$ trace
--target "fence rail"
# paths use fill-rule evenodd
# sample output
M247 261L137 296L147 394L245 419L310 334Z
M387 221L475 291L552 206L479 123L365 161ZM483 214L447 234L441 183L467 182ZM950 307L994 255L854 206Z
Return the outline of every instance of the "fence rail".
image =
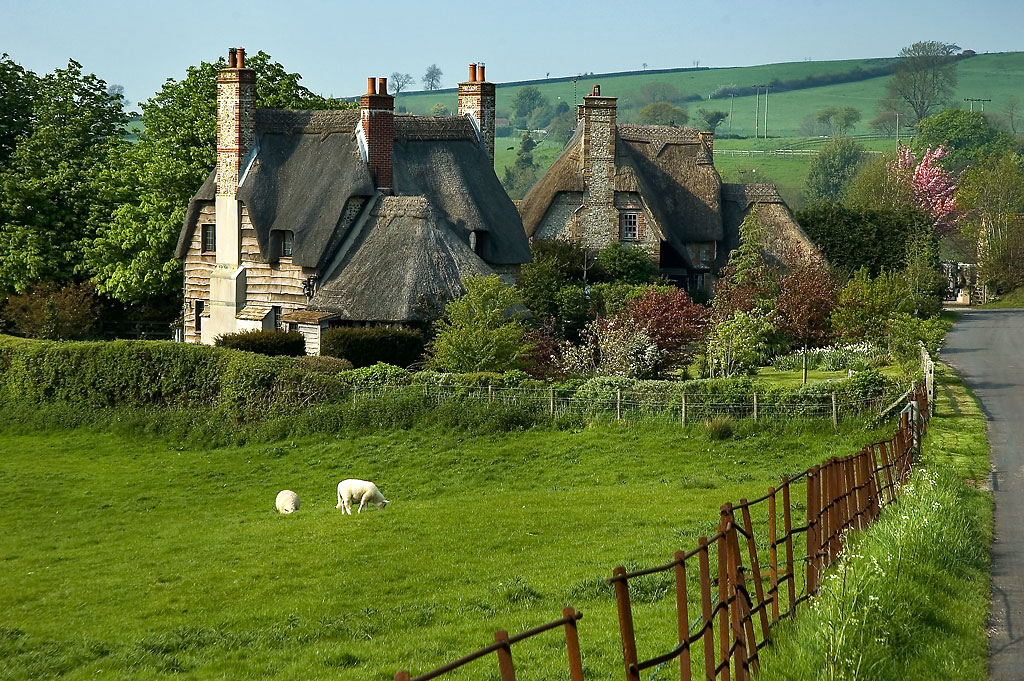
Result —
M615 567L606 582L614 587L626 681L640 681L640 671L679 660L680 681L693 681L695 665L702 668L698 677L711 681L747 681L760 670L759 652L771 642L771 628L782 619L795 617L798 607L818 593L822 573L841 555L848 531L865 529L880 516L883 507L894 501L910 475L933 409L934 365L922 346L924 377L909 392L892 437L868 444L852 455L832 458L797 475L785 478L759 498L721 505L716 534L697 539L697 546L687 551L676 551L670 563L629 571L623 566ZM636 630L630 595L630 580L671 571L675 577L677 645L646 660L638 659ZM497 654L502 681L515 681L510 645L563 625L571 681L584 680L576 624L582 615L569 606L563 610L563 618L510 638L505 631L495 632L495 643L413 679L406 670L397 672L394 681L428 681L493 652ZM690 595L695 595L696 615L691 621ZM803 510L795 501L803 484ZM758 527L752 517L763 512L764 522Z

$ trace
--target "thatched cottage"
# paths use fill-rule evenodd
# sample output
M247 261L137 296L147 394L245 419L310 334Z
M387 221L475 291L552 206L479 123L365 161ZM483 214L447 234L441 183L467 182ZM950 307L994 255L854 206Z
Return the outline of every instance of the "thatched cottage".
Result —
M259 110L255 109L255 71L245 68L243 48L229 50L228 66L218 73L217 166L190 202L175 254L185 262L184 329L186 341L210 343L220 334L250 329L291 328L304 333L308 354L318 354L321 333L332 324L426 324L437 318L448 300L463 293L461 279L469 275L497 273L510 280L531 256L520 216L493 171L495 86L485 80L484 68L471 64L469 81L459 84L458 117L396 116L385 78L370 79L359 110L325 111Z
M724 184L713 163L714 134L693 128L621 124L616 121L616 97L601 96L598 85L578 108L578 128L563 153L518 205L527 235L540 239L562 238L595 250L620 241L646 251L664 274L692 292L713 293L713 280L739 242L739 225L753 210L768 228L768 253L785 262L802 254L818 254L772 184Z

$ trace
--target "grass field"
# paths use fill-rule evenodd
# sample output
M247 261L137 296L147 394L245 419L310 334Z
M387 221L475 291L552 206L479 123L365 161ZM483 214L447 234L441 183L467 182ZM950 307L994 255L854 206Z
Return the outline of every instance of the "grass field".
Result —
M940 366L937 375L937 413L930 423L922 457L910 482L897 503L885 510L879 522L865 532L851 536L847 556L829 570L814 608L776 629L774 645L766 650L761 678L765 681L835 681L862 678L878 681L983 681L989 677L986 629L990 592L989 570L992 533L992 496L984 489L990 470L985 418L976 401L950 369Z
M390 679L399 667L420 673L484 645L498 627L514 632L554 618L567 603L585 613L580 630L587 679L615 678L622 672L615 607L602 581L616 564L653 565L713 530L721 502L761 493L784 473L794 473L829 456L849 453L882 433L847 426L836 436L829 426L783 426L758 432L742 422L734 439L712 442L702 429L600 427L576 431L537 430L490 436L408 431L287 441L244 447L196 450L156 437L82 429L38 432L0 420L0 562L0 679L164 678L170 672L179 678ZM634 606L639 618L665 625L642 633L641 654L671 642L674 630L670 586L639 583ZM372 478L393 504L347 518L335 509L334 486L346 476ZM517 666L542 676L564 667L557 634L516 647ZM275 494L286 487L300 493L303 508L293 516L280 516L272 509Z
M581 76L575 86L571 81L549 82L539 81L531 82L554 104L560 99L572 104L581 101L595 83L601 85L603 94L617 97L623 123L630 120L636 108L635 101L643 85L653 82L669 83L685 94L695 94L705 98L720 86L734 84L750 91L751 95L732 99L732 134L754 137L755 98L753 84L814 75L847 72L858 66L868 68L889 61L885 59L863 59L859 60L794 62L743 67L622 75ZM796 136L805 117L829 106L852 106L862 111L863 118L853 133L871 132L867 124L878 112L878 101L883 96L888 77L884 76L855 82L771 94L769 98L769 135L774 136ZM964 97L984 97L993 100L986 105L989 110L999 111L1010 96L1019 96L1019 84L1024 76L1024 51L981 55L958 62L958 84L952 101L959 105ZM416 92L399 95L395 106L405 106L410 113L426 114L438 101L454 111L457 104L454 89L438 93ZM500 65L493 63L487 73L496 83L496 104L498 112L508 112L520 86L502 86ZM707 102L687 102L686 107L693 118L701 106L730 110L730 100L720 99ZM446 75L445 84L452 86L464 73ZM762 92L759 126L763 125L764 96ZM719 130L723 133L730 132L728 119Z

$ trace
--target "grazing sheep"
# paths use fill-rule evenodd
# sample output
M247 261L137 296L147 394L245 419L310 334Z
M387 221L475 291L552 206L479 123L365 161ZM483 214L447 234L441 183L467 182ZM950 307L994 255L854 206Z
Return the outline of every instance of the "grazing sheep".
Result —
M276 507L280 514L289 514L299 509L300 505L300 501L298 495L294 492L290 490L283 490L276 496Z
M383 510L388 502L382 495L374 483L368 481L356 479L346 479L338 484L338 503L336 508L341 508L344 513L351 514L351 506L355 501L359 500L358 514L362 511L365 505L373 503Z

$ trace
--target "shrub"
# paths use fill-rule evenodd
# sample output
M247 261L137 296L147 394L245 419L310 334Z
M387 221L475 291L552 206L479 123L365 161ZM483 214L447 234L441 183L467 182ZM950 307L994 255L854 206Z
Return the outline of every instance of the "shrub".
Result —
M411 329L392 327L336 327L328 330L322 338L321 353L328 356L347 359L355 368L371 366L380 362L407 368L421 359L425 345L425 338L421 332Z
M732 418L728 416L715 416L705 421L705 428L710 439L715 440L724 440L733 436L734 426Z
M737 373L751 372L770 356L769 340L775 330L769 315L754 311L749 313L737 311L716 326L710 336L708 345L713 373L724 376L730 376Z
M305 340L301 333L296 331L290 332L275 330L252 330L220 335L215 340L215 344L221 347L257 353L269 356L290 356L295 357L305 354Z
M33 291L10 296L0 311L0 327L7 325L16 333L26 336L51 340L78 340L93 337L99 313L94 286L90 283L57 285L51 281L37 285Z

